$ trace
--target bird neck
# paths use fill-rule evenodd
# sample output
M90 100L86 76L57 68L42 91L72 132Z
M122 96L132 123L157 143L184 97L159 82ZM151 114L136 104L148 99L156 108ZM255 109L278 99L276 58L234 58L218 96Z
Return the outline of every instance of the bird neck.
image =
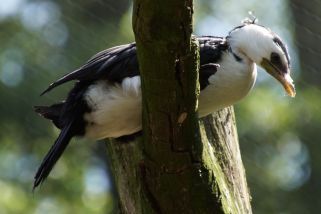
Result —
M234 58L237 60L243 60L255 62L255 58L252 53L253 53L253 51L251 47L248 47L249 45L252 46L247 40L234 39L233 37L227 37L226 39L228 43L229 47L229 52L233 54Z

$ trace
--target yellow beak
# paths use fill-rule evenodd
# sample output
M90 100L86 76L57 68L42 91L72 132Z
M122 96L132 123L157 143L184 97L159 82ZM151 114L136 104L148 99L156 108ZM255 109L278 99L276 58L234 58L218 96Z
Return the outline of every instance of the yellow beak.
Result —
M288 71L287 73L281 71L268 60L264 58L262 59L261 65L267 72L280 82L284 88L287 94L291 97L295 97L296 93L294 83L293 85L293 81Z

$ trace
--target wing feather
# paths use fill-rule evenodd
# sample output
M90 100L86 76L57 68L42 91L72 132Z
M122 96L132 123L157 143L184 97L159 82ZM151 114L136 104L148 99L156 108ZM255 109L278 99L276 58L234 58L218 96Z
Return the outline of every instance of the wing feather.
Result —
M54 88L64 83L68 82L72 80L87 81L91 81L104 78L109 79L109 78L113 81L121 81L122 75L123 77L125 72L127 74L130 73L132 77L139 74L137 61L136 56L136 46L133 42L132 44L123 45L111 48L100 52L87 61L87 63L78 69L72 72L65 75L56 81L50 84L48 88L42 92L41 96ZM119 66L124 63L128 66ZM121 69L114 69L115 66ZM128 62L131 62L130 66Z
M131 77L139 75L139 67L136 52L136 46L135 42L130 44L122 45L107 49L98 53L88 60L84 65L72 72L65 75L56 81L50 84L48 88L42 92L41 96L54 88L60 85L73 80L84 81L88 82L97 80L98 79L105 79L110 81L119 83L126 77ZM219 37L204 36L198 38L200 45L200 65L211 64L219 64L220 58L221 60L222 51L227 50L227 44L225 38ZM212 73L215 66L211 68L208 67L202 71L207 73L203 75L207 76Z

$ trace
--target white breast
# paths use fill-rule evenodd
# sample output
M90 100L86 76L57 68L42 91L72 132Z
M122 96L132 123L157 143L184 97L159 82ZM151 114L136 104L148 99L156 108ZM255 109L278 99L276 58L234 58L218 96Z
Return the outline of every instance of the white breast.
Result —
M98 81L88 89L84 97L90 108L93 109L90 113L86 113L84 117L88 124L86 128L86 137L96 139L101 139L109 137L120 137L120 136L132 134L141 130L141 114L142 110L141 97L141 85L139 75L131 78L125 78L121 84L112 84L104 80Z
M253 62L248 59L244 59L240 62L237 62L234 57L230 52L225 52L222 57L222 62L217 72L208 79L210 83L205 89L201 91L199 99L199 116L202 117L228 106L232 105L247 95L253 86L255 82L257 73L256 66Z

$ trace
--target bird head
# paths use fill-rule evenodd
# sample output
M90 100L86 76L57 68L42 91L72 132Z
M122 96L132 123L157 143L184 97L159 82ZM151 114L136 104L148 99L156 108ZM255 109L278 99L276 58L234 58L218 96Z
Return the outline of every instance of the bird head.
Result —
M227 39L233 52L234 52L241 57L246 57L257 64L263 68L272 76L282 84L285 90L289 96L294 97L296 93L293 81L290 75L290 59L286 45L282 41L279 36L267 28L253 23L245 23L244 25L237 27L230 32Z

